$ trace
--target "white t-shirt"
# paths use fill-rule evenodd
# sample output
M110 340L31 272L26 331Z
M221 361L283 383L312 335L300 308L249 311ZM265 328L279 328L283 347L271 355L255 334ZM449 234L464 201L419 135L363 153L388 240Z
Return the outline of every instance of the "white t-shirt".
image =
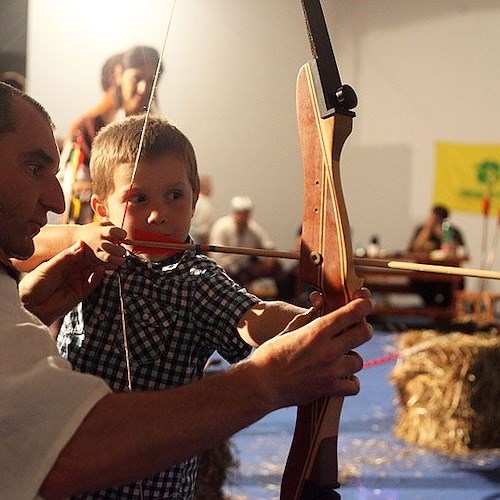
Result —
M265 230L252 218L249 219L246 229L242 232L239 231L232 213L218 219L213 226L210 235L210 244L218 246L227 246L242 247L264 249L273 249L276 247ZM251 260L251 256L246 255L223 253L213 253L209 255L220 264L229 273L236 274L248 266Z
M110 392L109 388L100 378L72 371L69 363L61 358L46 326L24 308L20 301L15 280L6 274L2 267L0 271L0 497L19 500L35 498L40 487L61 451L77 429L87 414L100 399Z

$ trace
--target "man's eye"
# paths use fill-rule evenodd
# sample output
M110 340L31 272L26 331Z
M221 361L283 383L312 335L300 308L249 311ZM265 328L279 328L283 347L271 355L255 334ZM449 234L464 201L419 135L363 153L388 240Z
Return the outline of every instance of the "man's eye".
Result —
M38 176L40 175L43 169L43 165L31 162L29 163L27 163L26 166L32 173Z

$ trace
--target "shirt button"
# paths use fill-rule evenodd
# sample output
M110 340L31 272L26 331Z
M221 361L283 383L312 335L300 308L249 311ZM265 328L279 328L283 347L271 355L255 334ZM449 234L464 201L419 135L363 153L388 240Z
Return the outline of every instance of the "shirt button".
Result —
M145 312L142 316L142 319L145 321L149 321L150 317L150 315L146 313Z
M104 313L100 313L98 316L98 318L100 321L104 321L105 319L105 315Z

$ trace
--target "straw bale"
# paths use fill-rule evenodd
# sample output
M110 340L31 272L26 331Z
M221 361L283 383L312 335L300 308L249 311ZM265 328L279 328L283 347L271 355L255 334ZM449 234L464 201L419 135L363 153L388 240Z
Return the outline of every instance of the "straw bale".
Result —
M395 436L411 443L427 447L445 454L462 455L479 448L500 448L500 336L489 333L466 334L457 332L443 334L432 330L420 331L410 331L399 336L398 347L403 354L390 376L396 390L398 402L395 430Z
M226 499L223 488L236 470L239 465L238 459L233 453L233 446L231 440L225 440L215 446L198 457L198 470L195 493L195 500L222 500Z

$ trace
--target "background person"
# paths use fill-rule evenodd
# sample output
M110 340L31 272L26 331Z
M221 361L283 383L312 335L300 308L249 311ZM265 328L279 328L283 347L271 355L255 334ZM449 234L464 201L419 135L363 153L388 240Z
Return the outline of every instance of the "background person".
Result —
M90 206L91 182L89 167L92 141L97 133L104 125L127 116L144 112L148 103L160 54L154 48L146 46L135 46L121 54L113 55L104 63L101 74L101 82L104 92L103 100L94 108L81 117L72 127L61 154L61 162L60 177L66 200L66 210L61 217L52 222L85 224L92 221L93 213Z
M449 211L444 205L434 205L425 222L417 227L413 235L408 248L410 252L424 252L428 253L440 249L443 243L443 224L450 216ZM456 248L465 247L465 241L460 230L455 225L450 225L451 239Z
M440 250L440 257L449 258L464 257L466 253L465 246L465 241L460 230L449 221L450 212L444 205L435 205L423 224L417 227L408 247L410 253L416 253L432 259L433 253ZM411 282L413 287L422 298L427 306L448 307L453 303L453 284L437 281L422 280L412 277ZM458 285L459 290L464 288L464 280L463 277Z
M231 199L231 213L215 221L210 234L210 243L217 246L246 247L256 249L274 249L275 245L261 225L252 217L253 207L253 201L247 196L237 196ZM226 271L235 281L246 287L251 288L253 283L260 278L270 278L272 282L272 295L276 296L278 292L277 282L282 278L282 267L278 260L274 258L224 253L214 253L210 254Z

